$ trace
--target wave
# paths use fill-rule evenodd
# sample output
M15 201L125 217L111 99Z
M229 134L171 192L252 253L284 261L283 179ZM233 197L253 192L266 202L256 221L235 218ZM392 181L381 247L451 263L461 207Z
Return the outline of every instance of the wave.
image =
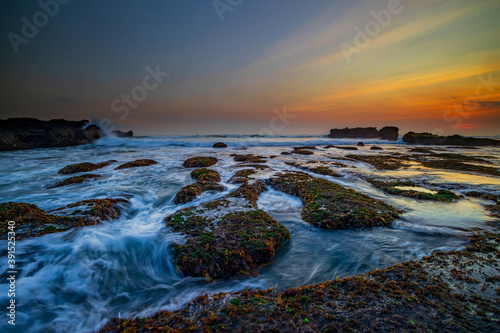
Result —
M187 147L210 148L218 141L222 141L227 144L229 148L252 147L275 147L298 146L314 146L337 145L355 145L361 141L368 145L387 145L402 144L402 141L389 141L378 139L332 139L323 136L307 135L280 136L272 135L259 136L251 135L232 135L197 135L175 136L146 136L130 138L120 138L113 136L109 136L96 140L93 144L100 147L125 147L144 148L167 147Z

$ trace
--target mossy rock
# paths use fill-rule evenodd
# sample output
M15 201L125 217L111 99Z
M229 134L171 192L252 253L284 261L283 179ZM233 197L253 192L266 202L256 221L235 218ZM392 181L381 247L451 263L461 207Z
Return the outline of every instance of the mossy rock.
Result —
M152 165L157 164L159 163L155 161L150 159L141 159L123 164L114 169L117 170L132 168L149 166Z
M8 231L8 221L15 221L16 233L16 239L20 240L29 237L36 237L50 233L64 231L70 228L99 224L99 223L120 217L122 210L128 205L128 201L123 199L93 199L91 200L85 200L46 212L33 204L9 202L7 203L0 203L0 238L5 238Z
M58 171L59 174L70 174L84 172L88 172L96 170L102 168L118 161L114 160L111 160L109 161L108 161L96 164L92 163L84 163L72 164L65 167Z
M184 274L192 276L203 276L211 279L216 278L228 278L235 275L255 270L258 265L272 260L276 249L282 246L285 241L291 238L289 231L265 212L257 209L256 201L260 192L265 191L265 183L254 186L246 184L225 197L196 207L186 208L171 215L166 218L166 226L188 237L185 244L174 244L173 249L174 261Z
M468 291L476 284L479 289L485 286L490 290L499 287L496 259L499 255L500 238L498 234L489 235L472 237L470 247L461 252L437 253L418 261L412 261L354 276L283 290L272 288L265 290L246 290L230 293L202 294L184 307L173 312L163 311L146 318L124 319L113 318L100 332L152 332L156 331L179 332L369 332L498 332L500 305L497 294L483 296ZM467 276L468 266L476 263L481 267L479 281Z
M270 185L275 189L300 198L304 202L304 207L302 213L302 218L306 221L317 227L328 229L349 229L370 228L380 226L386 226L390 225L392 221L398 218L401 211L379 200L376 200L368 196L350 189L345 188L341 186L320 178L316 178L302 172L290 172L280 174L270 179Z
M412 160L401 156L385 155L348 155L345 157L352 159L373 165L376 169L381 170L396 170L403 167L407 166Z
M78 184L91 180L97 179L102 177L101 175L93 174L83 174L83 175L71 177L62 181L59 182L53 186L48 188L56 188L70 185L74 184Z
M435 160L433 161L421 161L422 165L428 168L437 169L441 169L454 171L465 172L472 172L490 175L496 176L500 176L500 172L498 168L479 165L470 164L451 160Z
M291 152L294 154L305 155L312 155L315 153L309 150L303 149L297 149Z
M196 169L191 172L191 176L199 182L220 182L221 178L220 174L216 171L211 169L203 168L199 168L201 169Z
M199 168L201 169L196 169L191 172L191 176L197 181L194 184L188 185L182 188L176 195L174 199L174 204L184 204L190 202L194 200L200 195L204 192L209 191L213 191L220 192L224 191L224 186L217 183L221 181L220 175L217 171L205 168Z
M194 157L187 160L183 163L183 167L188 168L202 168L211 166L217 163L218 159L214 157Z

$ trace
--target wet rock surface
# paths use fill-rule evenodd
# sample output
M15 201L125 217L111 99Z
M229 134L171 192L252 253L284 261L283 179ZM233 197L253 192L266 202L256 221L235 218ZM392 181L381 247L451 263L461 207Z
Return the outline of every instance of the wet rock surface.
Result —
M202 168L211 166L217 163L217 158L213 157L194 157L187 160L183 163L183 167L188 168Z
M235 293L221 293L213 295L201 295L183 308L174 312L164 311L147 318L126 320L112 319L100 332L136 331L141 332L160 330L190 332L233 332L331 332L348 331L371 332L377 331L458 332L488 332L498 331L500 308L500 302L498 297L500 282L500 265L498 261L500 254L500 237L496 234L474 235L467 250L446 253L440 252L419 261L411 261L368 273L282 291L274 289L251 291L247 290Z
M182 188L176 195L174 199L174 204L184 204L191 201L195 199L204 192L208 191L212 191L221 192L225 189L223 185L217 183L221 181L220 174L214 170L203 168L199 169L194 169L191 173L192 178L196 179L196 183L188 185Z
M114 169L117 170L132 168L149 166L152 165L157 164L159 163L155 161L150 159L141 159L123 164Z
M403 137L403 141L407 143L422 145L447 145L470 146L500 146L500 140L490 139L486 138L482 138L464 137L459 135L445 136L440 136L429 133L421 133L407 132Z
M301 172L291 172L278 174L269 180L270 185L275 189L300 198L304 202L304 207L302 213L302 218L306 221L317 227L328 229L347 229L370 228L380 226L386 226L390 225L392 221L398 218L400 213L397 209L371 197L343 187L321 178L316 178Z
M85 200L56 209L47 211L42 210L38 206L33 204L10 202L4 203L0 203L0 238L6 238L8 231L8 221L15 221L16 238L18 240L30 237L37 237L45 234L63 231L76 227L80 227L99 224L99 223L120 217L122 212L128 205L128 201L124 199L111 199L97 199Z
M73 164L67 166L58 171L59 174L71 174L83 172L88 172L96 170L107 166L118 161L114 160L110 160L105 162L95 164L87 162L83 163Z
M246 183L242 185L235 191L220 199L198 206L181 210L169 216L165 219L167 227L186 236L186 244L173 244L173 251L174 261L184 274L192 276L203 276L208 279L227 278L239 274L248 274L256 269L259 264L269 262L274 257L276 249L280 247L291 237L289 231L264 211L257 209L256 201L260 193L266 190L266 186L261 182L255 181L250 184Z
M93 174L83 174L83 175L71 177L62 181L61 181L50 187L48 188L55 188L76 184L84 183L84 182L100 178L102 178L102 176L101 175Z

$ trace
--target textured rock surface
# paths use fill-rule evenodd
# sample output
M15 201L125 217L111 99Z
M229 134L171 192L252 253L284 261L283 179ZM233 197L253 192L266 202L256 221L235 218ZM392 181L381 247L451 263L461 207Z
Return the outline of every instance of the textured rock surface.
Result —
M440 136L434 135L430 133L420 133L408 132L403 137L403 141L407 143L423 145L447 145L470 146L500 146L500 140L489 139L485 138L481 138L465 137L457 135L449 136Z

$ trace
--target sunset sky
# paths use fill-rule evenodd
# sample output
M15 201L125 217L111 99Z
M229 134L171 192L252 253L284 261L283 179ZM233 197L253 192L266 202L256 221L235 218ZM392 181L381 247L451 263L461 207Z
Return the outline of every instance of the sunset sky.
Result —
M0 58L2 69L0 97L0 118L19 117L110 120L123 129L133 129L136 134L192 134L257 133L268 126L275 115L272 109L286 110L290 118L275 134L327 134L330 128L391 125L400 127L401 135L408 131L429 131L441 134L500 135L500 1L496 0L327 0L221 0L217 2L203 0L111 1L64 1L55 8L55 0L44 0L54 15L36 14L43 9L37 1L2 1ZM148 73L157 68L170 74L157 83ZM26 39L26 23L39 23L36 34ZM133 93L141 100L122 101L122 96Z

